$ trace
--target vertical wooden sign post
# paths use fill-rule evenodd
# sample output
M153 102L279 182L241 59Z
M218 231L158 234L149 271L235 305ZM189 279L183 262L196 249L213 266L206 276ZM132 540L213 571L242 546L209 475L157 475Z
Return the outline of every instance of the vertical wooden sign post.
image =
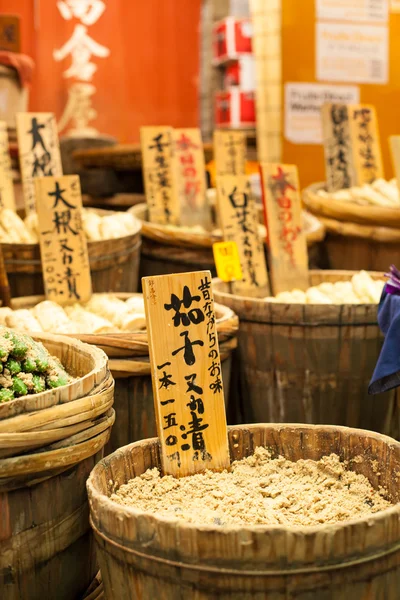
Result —
M173 130L173 140L174 144L173 157L173 162L175 163L176 183L180 206L180 224L186 226L202 225L206 230L211 229L211 213L206 196L206 184L204 152L200 129L196 128L179 128Z
M213 138L214 153L214 157L216 169L216 176L233 175L244 175L246 167L246 137L244 132L238 131L215 130Z
M301 214L301 205L297 167L293 165L262 163L260 167L262 182L265 222L268 234L269 258L270 274L274 296L283 291L290 291L296 288L304 291L309 287L307 246L306 237L302 229Z
M10 209L14 211L16 210L11 166L11 161L9 151L7 128L6 122L0 120L0 210L4 208Z
M34 178L39 177L53 176L58 177L63 175L56 120L52 113L17 113L16 118L20 165L26 213L36 212Z
M192 474L209 469L222 470L230 466L221 366L219 351L210 271L201 271L182 274L146 277L142 281L146 313L155 408L158 433L161 445L161 455L164 474L170 474L178 477Z
M390 136L390 143L392 158L393 166L397 183L399 190L400 194L400 136Z
M41 254L46 297L62 305L88 301L92 293L91 279L86 237L82 223L82 201L79 176L75 175L68 176L36 178L35 185Z
M349 116L350 134L352 147L353 161L356 177L356 185L362 186L367 183L372 183L375 179L384 177L383 163L380 143L378 123L375 107L370 105L348 105Z
M356 178L354 169L350 135L350 130L348 108L345 104L325 104L321 110L324 152L325 156L325 166L327 190L331 192L351 187L356 184Z
M258 233L258 212L256 204L251 192L250 181L246 175L239 176L223 176L217 177L217 198L219 218L222 227L224 240L236 242L238 249L243 279L232 283L232 289L235 294L259 297L269 296L270 289L264 252L264 244Z
M140 132L141 141L144 184L149 213L149 219L152 223L177 225L180 223L180 205L176 187L175 174L173 160L173 127L159 127L141 127Z

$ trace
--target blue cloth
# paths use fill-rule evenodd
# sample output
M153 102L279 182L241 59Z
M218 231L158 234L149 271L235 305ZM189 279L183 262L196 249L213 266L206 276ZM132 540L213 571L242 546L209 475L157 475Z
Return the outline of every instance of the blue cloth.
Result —
M395 295L387 292L385 286L378 308L378 323L385 337L384 343L368 389L369 394L377 394L394 388L400 386L400 295Z

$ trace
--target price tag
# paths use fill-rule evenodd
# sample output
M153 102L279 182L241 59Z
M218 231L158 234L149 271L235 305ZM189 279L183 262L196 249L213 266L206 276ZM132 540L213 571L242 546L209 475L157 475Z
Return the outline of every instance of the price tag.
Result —
M6 122L0 120L0 209L6 208L15 211L16 209L15 203L14 188L12 176L11 161L9 151L7 128Z
M216 169L216 176L233 175L244 175L246 167L246 137L244 132L238 131L215 130L213 138L214 152L214 157Z
M356 176L356 185L362 186L367 183L372 183L375 179L384 177L384 173L376 111L374 106L360 104L358 105L348 105L350 130L354 169Z
M293 165L262 163L260 167L262 182L265 222L268 234L269 258L270 275L272 282L273 294L275 295L283 291L290 291L296 288L306 290L309 286L307 245L306 238L302 228L301 211L301 203L297 167Z
M58 177L63 175L60 150L56 120L52 113L17 113L16 116L19 156L25 207L27 215L36 212L34 178L39 177L53 176Z
M221 470L230 466L222 377L210 271L196 272L143 278L142 282L145 304L157 428L161 446L161 455L164 474L169 474L180 477L210 469Z
M149 220L154 223L180 225L180 204L176 186L176 179L173 158L173 127L159 127L141 127L140 132L142 152L143 173L145 190L149 213Z
M241 281L243 277L240 263L240 259L237 244L233 241L229 241L227 242L217 242L213 244L213 253L218 277L225 282Z
M347 104L325 104L321 109L323 140L325 159L325 166L327 190L331 192L351 187L356 185L356 176L354 168L350 134L349 116Z
M197 128L182 128L173 130L174 149L173 158L175 165L176 180L181 212L180 217L180 225L189 226L201 225L207 230L211 229L211 213L206 196L206 188L205 165L203 145L200 130Z
M86 237L82 223L82 201L79 176L75 175L68 176L35 178L41 256L46 297L62 305L74 304L76 302L86 302L90 299L92 291L90 270Z

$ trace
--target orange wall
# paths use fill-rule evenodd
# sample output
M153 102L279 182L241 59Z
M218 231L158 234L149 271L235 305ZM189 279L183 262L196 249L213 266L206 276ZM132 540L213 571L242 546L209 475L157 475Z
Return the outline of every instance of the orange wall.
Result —
M134 142L139 140L139 126L149 124L159 124L177 126L196 126L198 122L198 105L197 94L199 59L199 25L201 0L106 0L106 10L95 24L88 26L88 33L94 40L110 49L110 56L106 58L92 58L98 68L91 81L97 88L93 103L99 115L93 124L100 132L114 135L122 142ZM52 51L61 47L70 37L78 20L66 21L60 15L55 0L0 0L0 12L20 15L22 19L22 50L34 59L36 64L35 79L32 87L30 109L40 111L53 111L59 119L67 99L67 88L73 80L63 78L63 72L71 65L70 55L60 63L53 60Z

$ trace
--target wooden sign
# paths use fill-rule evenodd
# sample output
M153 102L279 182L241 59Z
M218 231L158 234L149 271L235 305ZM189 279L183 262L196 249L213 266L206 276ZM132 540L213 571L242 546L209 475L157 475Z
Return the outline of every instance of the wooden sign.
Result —
M325 166L327 190L331 192L354 186L356 182L351 146L348 107L343 104L325 104L321 110L324 152L325 156Z
M35 179L35 189L37 201L37 208L42 265L46 297L62 305L88 301L92 293L91 279L86 237L82 223L82 201L79 176L75 175L57 177L44 177Z
M9 146L6 122L0 120L0 210L6 208L15 211L16 209L15 203L14 188L11 165L11 160L9 152Z
M170 474L179 477L210 469L221 470L230 466L221 366L219 351L210 271L202 271L181 274L146 277L142 279L146 313L155 408L158 432L161 445L161 455L164 474Z
M393 166L400 194L400 136L390 136L390 143L392 158Z
M20 53L21 51L20 20L19 16L2 14L0 17L0 51L6 51Z
M16 118L20 165L26 213L36 212L35 199L35 189L34 178L39 177L53 176L58 177L63 175L56 120L52 113L17 113Z
M204 152L200 129L196 128L179 128L173 130L173 137L174 145L173 160L175 165L176 183L180 206L180 225L189 226L201 225L207 230L211 229L211 213L206 196L206 185Z
M244 175L246 171L246 137L244 132L238 131L229 131L215 130L213 139L214 151L214 157L216 169L216 176L233 175Z
M284 291L290 291L296 288L304 291L309 287L307 246L306 237L302 229L301 212L301 201L299 191L299 182L297 168L293 165L262 163L260 167L263 195L265 222L268 234L270 276L274 295Z
M238 248L236 242L232 241L228 241L224 242L217 242L213 243L213 254L218 278L225 282L239 281L243 279L243 275L240 262L240 258Z
M141 127L140 132L141 141L144 184L149 213L149 221L159 224L179 225L180 221L180 204L176 186L173 158L173 129L169 127Z
M219 219L222 227L224 240L237 242L243 279L232 284L233 290L235 294L259 297L269 296L269 283L265 258L263 241L258 234L258 210L252 194L249 178L245 175L238 176L225 176L217 177L217 199Z
M367 183L372 183L375 179L384 177L384 173L380 142L378 124L375 107L370 105L363 105L348 105L350 133L354 169L355 173L356 185L361 186Z

